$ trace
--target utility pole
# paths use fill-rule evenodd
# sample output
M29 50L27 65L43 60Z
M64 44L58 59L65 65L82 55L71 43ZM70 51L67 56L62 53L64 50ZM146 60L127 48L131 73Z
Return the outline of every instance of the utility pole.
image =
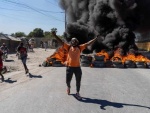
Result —
M66 31L67 24L66 17L66 9L65 11L65 33Z

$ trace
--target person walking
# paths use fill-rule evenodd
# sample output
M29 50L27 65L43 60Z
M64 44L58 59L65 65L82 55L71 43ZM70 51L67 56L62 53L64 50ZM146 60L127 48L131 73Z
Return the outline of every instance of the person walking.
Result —
M21 42L17 49L17 51L20 55L21 60L23 64L25 71L26 74L30 72L29 71L26 64L27 57L28 55L27 54L27 50L24 46L23 42Z
M9 50L5 43L4 42L0 48L3 53L2 58L3 61L5 61L8 56L8 52Z
M70 90L71 86L70 85L72 78L73 74L75 74L76 82L76 92L75 96L79 99L82 99L82 96L81 98L79 91L80 93L81 79L82 75L82 71L80 65L80 55L83 50L88 46L92 44L96 41L97 38L95 38L86 43L79 45L79 40L78 42L77 38L72 38L71 40L71 44L66 43L62 40L56 35L56 32L52 32L53 36L58 40L58 43L59 41L62 46L63 44L63 46L68 52L68 54L66 62L66 80L67 88L67 92L68 96L70 94Z

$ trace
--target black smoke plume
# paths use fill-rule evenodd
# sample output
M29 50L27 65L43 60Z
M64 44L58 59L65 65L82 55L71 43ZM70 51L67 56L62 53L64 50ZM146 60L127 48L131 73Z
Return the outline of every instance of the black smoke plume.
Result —
M138 49L135 44L135 37L136 39L134 32L138 32L141 33L149 30L150 28L150 0L60 0L60 6L66 11L67 17L66 39L69 41L72 37L76 37L79 41L80 43L84 43L92 39L97 36L98 36L98 40L94 43L91 50L95 50L97 52L103 49L110 50L114 50L119 47L120 48L121 48L126 52L130 50L130 49L134 49L136 50Z

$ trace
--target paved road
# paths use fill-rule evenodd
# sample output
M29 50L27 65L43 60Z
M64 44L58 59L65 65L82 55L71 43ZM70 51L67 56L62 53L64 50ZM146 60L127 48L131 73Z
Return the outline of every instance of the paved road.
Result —
M46 68L42 67L38 67L35 69L31 70L32 78L26 77L23 71L14 72L6 75L5 77L11 79L6 80L5 83L0 83L0 113L150 113L150 69L127 69L105 68L94 68L82 67L83 73L82 79L81 94L84 97L82 101L77 100L74 96L75 92L75 78L73 77L71 85L72 86L71 91L71 95L66 95L65 72L65 67L48 67Z

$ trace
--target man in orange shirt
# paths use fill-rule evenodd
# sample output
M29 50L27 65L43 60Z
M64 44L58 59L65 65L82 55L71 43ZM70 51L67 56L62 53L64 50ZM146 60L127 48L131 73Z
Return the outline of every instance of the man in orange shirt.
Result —
M71 44L68 44L64 42L57 36L55 32L52 32L53 36L61 43L68 52L68 54L66 62L67 69L66 70L66 80L67 88L67 92L68 96L70 94L70 90L71 86L70 85L73 74L74 72L76 79L76 92L77 90L76 97L79 99L81 99L79 92L80 90L80 86L82 74L82 71L80 65L80 53L88 46L95 42L97 38L95 38L88 42L83 44L79 45L79 41L75 38L72 38L71 40Z

